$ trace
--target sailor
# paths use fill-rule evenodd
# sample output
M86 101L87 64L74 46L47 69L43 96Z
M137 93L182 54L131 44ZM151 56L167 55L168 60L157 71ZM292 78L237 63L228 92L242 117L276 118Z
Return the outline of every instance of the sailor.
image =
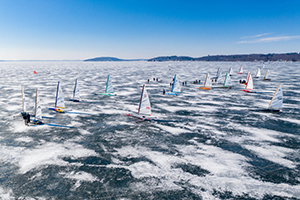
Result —
M185 81L185 85L187 85L187 81Z
M153 78L153 81L155 81L155 78Z
M27 117L27 113L23 111L22 110L21 114L24 120L26 126L27 125L28 125Z
M183 87L184 86L184 82L182 82Z
M27 117L27 125L30 121L30 114L28 112Z
M149 84L149 80L148 78L148 82Z
M158 82L158 78L156 78L157 83Z
M165 89L163 89L163 95L165 95Z
M199 80L199 85L201 82L201 80Z

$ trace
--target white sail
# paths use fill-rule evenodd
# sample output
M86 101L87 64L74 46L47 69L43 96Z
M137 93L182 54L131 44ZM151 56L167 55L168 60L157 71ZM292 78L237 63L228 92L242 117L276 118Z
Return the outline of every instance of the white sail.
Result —
M144 84L141 92L140 103L139 101L138 115L152 116L151 115L151 107L149 97L147 93L147 91L145 87L145 84Z
M56 108L60 108L64 109L65 108L64 97L60 84L59 80L58 82L56 95L56 99L55 106Z
M204 87L212 87L212 82L209 76L209 74L207 71L205 82L204 83Z
M233 75L233 71L231 66L229 69L229 75Z
M112 82L109 75L108 74L107 79L105 93L114 93L114 89L113 88Z
M222 73L222 69L219 68L218 71L217 77L217 81L221 79Z
M218 77L220 73L220 66L217 71L216 77Z
M40 100L38 94L38 89L36 89L36 93L35 104L35 120L38 121L42 119L42 110L40 104Z
M243 73L243 68L244 67L240 66L239 71L239 73Z
M268 69L267 68L266 73L264 79L270 79L270 70Z
M268 109L278 110L282 109L283 103L283 94L281 84L280 82L276 90L268 107Z
M25 112L26 112L26 102L24 90L23 84L21 87L22 99L22 111Z
M245 90L252 90L253 88L253 80L250 72L248 72L247 77Z
M232 86L232 82L229 74L228 71L225 76L224 85L224 87L231 87Z
M257 68L255 77L259 77L258 78L261 76L261 72L260 68Z
M75 84L73 92L73 99L77 100L81 99L80 98L79 88L77 82L77 78L75 81Z
M176 77L176 73L174 77L174 78L171 92L178 93L182 92L181 91L181 87L179 82Z

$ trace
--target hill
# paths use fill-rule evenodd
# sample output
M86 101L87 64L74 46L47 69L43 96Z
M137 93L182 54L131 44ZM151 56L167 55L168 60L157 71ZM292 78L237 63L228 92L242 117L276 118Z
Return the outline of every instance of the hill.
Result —
M265 61L263 62L272 61L288 61L299 62L300 60L300 54L298 53L286 53L284 54L251 54L231 55L219 55L207 56L196 58L185 56L164 56L152 58L147 61L153 62L172 61Z
M114 57L95 57L97 58L93 58L84 60L85 61L140 61L145 59L121 59Z

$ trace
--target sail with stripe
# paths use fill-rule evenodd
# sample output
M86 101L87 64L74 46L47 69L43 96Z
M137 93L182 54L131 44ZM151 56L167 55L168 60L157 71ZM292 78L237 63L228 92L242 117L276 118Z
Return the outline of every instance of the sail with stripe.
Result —
M22 84L21 88L22 98L22 111L25 112L26 112L26 101L25 96L24 87Z
M181 91L181 87L179 81L177 79L176 74L175 74L174 78L171 92L176 93L180 93Z
M229 73L227 72L225 77L224 84L223 86L226 87L231 87L232 85L232 83Z
M278 110L282 109L283 103L283 95L281 83L280 82L276 90L268 107L269 110Z
M249 71L247 75L246 85L245 90L251 91L252 89L253 91L253 81L250 71Z
M60 85L60 81L58 81L57 90L56 95L55 108L65 109L64 97L62 89Z
M244 67L240 66L239 71L237 74L243 74L243 68Z
M114 93L113 85L112 84L112 80L111 80L109 75L108 74L107 79L105 93Z
M209 76L209 73L207 72L204 84L204 88L205 87L211 88L212 86L212 82Z
M40 100L38 94L38 89L36 89L36 93L35 104L35 121L39 121L42 120L42 110L40 104Z
M265 80L269 80L270 78L270 71L271 70L267 69L264 77Z
M147 91L145 87L145 84L143 84L143 85L140 98L138 111L138 115L152 116L151 115L151 108L150 101Z

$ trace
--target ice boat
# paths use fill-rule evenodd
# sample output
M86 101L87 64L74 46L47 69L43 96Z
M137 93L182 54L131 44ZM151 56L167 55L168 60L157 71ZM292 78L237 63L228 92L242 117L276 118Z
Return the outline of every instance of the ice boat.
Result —
M176 74L175 74L172 86L171 92L169 93L165 93L165 95L172 95L179 96L181 92L181 88L180 83L177 79Z
M12 116L15 117L23 117L25 120L25 115L27 115L26 110L26 100L25 96L24 87L25 86L21 85L21 94L22 98L21 96L22 100L22 110L20 114L14 115Z
M213 88L219 88L230 89L232 87L232 83L229 73L227 72L225 76L225 79L223 85L219 86L213 86Z
M247 92L252 92L253 88L253 81L250 71L248 71L246 83L245 89L242 89L242 91Z
M212 82L209 76L209 73L207 72L205 80L204 85L203 87L199 87L198 89L209 90L211 90L212 86Z
M68 100L75 102L79 102L80 100L80 95L79 91L80 93L77 81L77 80L76 78L73 92L73 98Z
M237 74L243 74L243 68L244 67L240 66L239 71Z
M233 75L233 71L231 66L229 69L229 75L232 76Z
M213 82L214 79L216 84L219 80L220 81L222 74L222 69L219 67L217 71L216 77L211 78Z
M112 96L116 95L115 93L114 95L114 91L113 87L112 82L109 75L108 74L107 79L105 93L99 93L99 95Z
M259 111L272 112L278 112L282 109L283 103L283 95L281 83L280 82L276 89L270 102L267 109L262 109Z
M74 128L70 126L66 126L62 125L54 124L49 123L49 121L46 122L41 120L44 118L48 118L42 116L42 111L40 103L40 101L38 93L38 89L36 89L35 106L34 115L34 119L29 122L28 125L28 126L32 126L45 125L55 127L72 128Z
M151 116L151 108L149 96L148 97L147 91L145 87L145 84L143 84L143 85L139 102L139 105L137 114L127 114L125 115L130 116L136 118L140 120L147 121L155 120L156 118Z
M253 77L254 78L260 78L261 74L261 72L260 68L257 68L256 73Z
M53 108L49 108L47 109L52 110L58 113L65 113L69 111L72 111L70 110L66 110L65 108L64 97L62 89L60 85L60 81L58 81L57 89L56 94L55 103L55 107Z
M266 81L270 81L271 80L270 77L270 71L271 70L267 69L265 74L264 79L261 80Z

